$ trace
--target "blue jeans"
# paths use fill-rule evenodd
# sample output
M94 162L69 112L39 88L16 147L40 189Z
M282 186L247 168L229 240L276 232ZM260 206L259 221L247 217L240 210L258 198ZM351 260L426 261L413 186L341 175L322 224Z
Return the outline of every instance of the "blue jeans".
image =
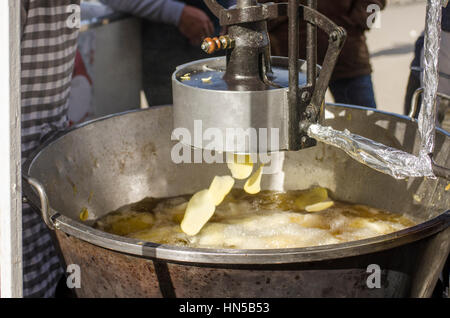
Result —
M334 98L336 103L355 105L376 108L376 105L371 75L365 75L347 79L341 79L330 82L329 87L332 94Z

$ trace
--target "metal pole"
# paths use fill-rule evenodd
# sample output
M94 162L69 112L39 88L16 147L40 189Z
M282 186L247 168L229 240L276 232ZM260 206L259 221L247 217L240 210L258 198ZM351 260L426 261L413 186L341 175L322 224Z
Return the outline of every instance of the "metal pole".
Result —
M20 117L20 5L20 1L14 0L0 1L0 40L2 44L0 48L0 157L0 279L0 294L2 298L22 297L23 293L22 278L22 231L21 198L21 145L20 140L21 132Z
M316 80L317 51L316 47L317 39L317 29L316 25L314 25L308 22L307 24L306 55L308 59L307 61L308 65L307 72L307 82L314 90L315 86ZM315 10L317 9L317 0L308 0L307 3L308 7Z
M299 50L299 19L298 12L299 0L289 0L288 5L288 17L289 21L288 36L288 51L289 63L288 67L289 73L289 89L288 93L289 113L289 149L294 150L298 150L300 136L299 131L299 123L300 119L298 107L298 90L299 80L298 76L299 66L298 60Z
M422 106L418 118L418 127L421 138L421 148L419 152L421 156L426 156L433 153L434 147L436 116L436 101L439 78L439 72L438 68L441 28L442 4L442 0L429 0L427 4L426 13L425 39L424 42L424 62L423 82L424 88Z

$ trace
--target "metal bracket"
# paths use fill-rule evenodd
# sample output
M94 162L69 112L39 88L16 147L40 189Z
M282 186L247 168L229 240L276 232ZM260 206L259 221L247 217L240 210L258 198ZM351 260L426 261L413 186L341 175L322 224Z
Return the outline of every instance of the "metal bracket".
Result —
M416 90L413 94L411 101L411 107L410 111L408 115L411 119L415 119L416 118L419 107L420 101L419 97L423 94L425 88L421 87ZM437 92L436 95L439 97L450 101L450 96L442 93Z
M313 146L317 143L307 136L307 128L310 124L319 122L323 113L323 108L325 96L333 71L340 53L345 42L346 36L345 30L317 11L316 12L317 0L308 0L308 6L299 5L297 0L290 0L289 6L298 6L298 10L294 13L292 8L288 8L289 20L289 71L290 75L289 94L289 105L291 121L289 127L290 131L289 135L293 137L290 146L291 150L297 150ZM301 18L307 22L307 77L308 85L299 90L297 76L299 69L297 60L298 54L298 20ZM315 71L315 67L317 63L317 54L316 50L317 36L317 27L329 35L329 44L318 80Z

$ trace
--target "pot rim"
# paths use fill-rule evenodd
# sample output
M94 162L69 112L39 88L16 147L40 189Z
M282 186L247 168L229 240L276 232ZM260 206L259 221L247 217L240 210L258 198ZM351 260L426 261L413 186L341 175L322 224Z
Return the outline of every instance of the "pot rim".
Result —
M427 237L444 230L450 227L450 209L434 218L411 227L385 235L378 236L366 239L343 243L308 247L283 249L220 249L183 247L153 243L120 236L101 231L67 217L50 207L50 219L56 229L94 245L115 251L147 258L186 263L219 264L239 265L244 264L280 264L299 263L328 260L378 252L410 243ZM146 111L150 109L139 109L106 116L77 125L63 132L60 132L37 149L26 161L23 166L23 171L28 175L34 162L45 148L77 129L111 118L142 111ZM403 120L416 121L406 116L364 107L349 105L328 103L327 105L345 108L356 109L376 112L399 118ZM31 195L28 199L35 207L40 207L39 199ZM450 137L450 133L437 127L440 133ZM171 107L168 105L156 107Z

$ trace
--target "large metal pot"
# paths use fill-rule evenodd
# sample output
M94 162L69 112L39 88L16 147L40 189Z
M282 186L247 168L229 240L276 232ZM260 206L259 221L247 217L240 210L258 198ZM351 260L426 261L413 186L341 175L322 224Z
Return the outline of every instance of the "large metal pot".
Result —
M450 194L444 190L447 184L444 180L411 178L406 181L400 181L372 170L352 160L340 150L322 144L302 151L285 153L279 158L285 172L265 177L262 187L267 189L282 186L286 189L303 189L317 184L331 190L333 198L370 205L395 212L405 213L424 221L419 225L388 235L342 244L305 248L274 250L227 250L182 248L142 242L101 232L88 226L97 218L128 203L138 201L147 196L162 197L191 193L208 186L214 174L228 173L225 164L173 164L171 156L172 107L158 107L143 111L131 112L94 121L78 127L45 146L26 165L24 172L31 177L31 182L38 191L23 190L34 205L41 207L50 226L54 226L61 249L67 264L78 264L81 269L81 287L76 293L81 297L378 297L430 296L450 249ZM406 117L349 106L327 105L327 123L338 129L350 128L354 132L403 150L411 152L418 149L419 141L415 123ZM450 166L450 139L447 132L437 131L435 162L444 166ZM367 270L370 264L377 264L381 270L380 288L373 288L367 281L372 272ZM86 207L89 212L88 222L81 222L78 215Z

